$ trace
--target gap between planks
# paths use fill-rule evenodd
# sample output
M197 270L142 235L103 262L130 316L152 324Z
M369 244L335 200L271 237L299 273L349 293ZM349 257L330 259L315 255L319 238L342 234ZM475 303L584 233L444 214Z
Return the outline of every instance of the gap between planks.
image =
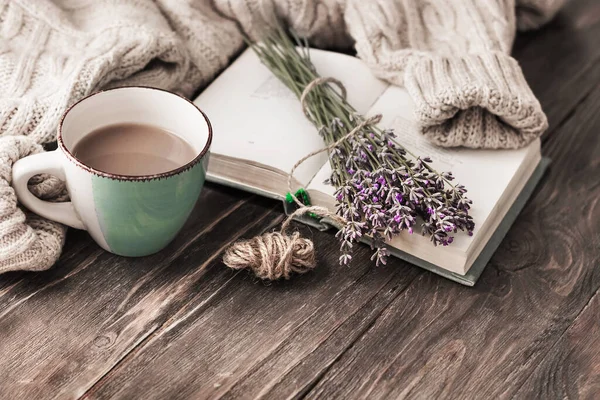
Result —
M538 363L538 366L532 369L525 380L516 388L515 393L512 398L516 398L521 390L529 381L538 369L542 367L554 348L560 343L567 333L579 319L582 314L586 311L592 302L600 293L600 288L598 288L593 294L588 301L577 314L573 321L568 325L566 327L548 349L548 350Z
M315 378L293 397L295 399L303 399L313 390L329 371L347 351L351 350L360 339L374 326L381 316L387 309L388 305L392 303L396 298L402 294L426 271L420 270L401 290L397 291L395 296L391 297L387 303L367 325L361 330L359 332L355 339L350 342L332 361L332 362L323 369ZM365 303L365 305L356 310L354 314L349 315L344 322L351 318L355 314L364 309L369 303ZM331 337L336 331L342 327L343 323L330 333ZM383 290L385 290L384 285L380 290L374 293L373 298ZM367 274L370 271L368 269L363 276Z

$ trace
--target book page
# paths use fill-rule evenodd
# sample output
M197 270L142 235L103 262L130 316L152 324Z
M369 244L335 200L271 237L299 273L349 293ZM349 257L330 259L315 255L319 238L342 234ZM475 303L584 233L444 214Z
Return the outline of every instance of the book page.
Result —
M288 173L296 162L310 152L320 149L325 146L315 127L304 116L298 98L265 67L251 49L248 49L227 69L194 101L207 115L213 127L214 135L211 151L215 154L219 154L239 159L243 159L275 168ZM374 77L366 65L357 58L332 52L310 49L311 58L320 76L333 76L343 82L347 89L349 102L360 112L365 113L389 85ZM308 183L317 171L328 160L325 152L306 161L295 173L295 177L301 182Z
M333 198L335 190L334 186L325 183L326 180L330 178L332 169L330 164L328 160L319 170L316 174L313 179L310 183L307 188L309 194L313 191L317 191L326 195L332 196Z

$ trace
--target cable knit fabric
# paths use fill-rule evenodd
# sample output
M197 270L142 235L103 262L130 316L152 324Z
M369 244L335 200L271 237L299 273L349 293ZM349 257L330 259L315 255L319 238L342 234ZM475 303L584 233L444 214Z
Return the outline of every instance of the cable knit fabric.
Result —
M100 89L125 85L147 85L168 89L190 97L219 73L244 46L242 31L258 39L264 28L278 19L306 37L317 47L344 49L355 46L358 54L381 78L406 87L415 101L418 119L427 138L440 145L497 148L519 147L531 141L546 128L547 122L539 104L531 92L516 61L509 56L516 29L533 29L550 20L560 6L560 0L297 0L0 0L0 164L2 195L0 202L0 272L17 269L40 270L50 267L59 256L65 229L59 225L20 211L10 184L11 166L19 158L42 150L39 145L54 141L58 120L68 106L82 97ZM59 200L64 194L62 183L51 177L40 177L33 183L32 190L48 199Z
M23 211L18 207L14 191L10 184L12 179L11 166L19 159L43 151L42 146L25 136L6 137L0 138L0 273L15 270L43 270L52 266L60 255L66 232L66 228L61 224L47 220L32 213ZM53 177L45 176L38 176L30 182L29 188L34 194L43 199L54 201L61 201L66 199L66 192L63 183Z
M356 37L358 54L383 78L406 87L415 102L417 116L423 133L430 141L441 146L463 146L475 148L515 148L524 146L540 135L547 127L546 117L526 82L518 64L509 54L515 34L518 16L526 20L521 25L528 28L545 21L558 9L559 1L524 1L517 6L512 0L495 1L483 0L446 0L379 2L358 1L352 1L347 11L347 21L364 21L360 24L347 24L350 31Z

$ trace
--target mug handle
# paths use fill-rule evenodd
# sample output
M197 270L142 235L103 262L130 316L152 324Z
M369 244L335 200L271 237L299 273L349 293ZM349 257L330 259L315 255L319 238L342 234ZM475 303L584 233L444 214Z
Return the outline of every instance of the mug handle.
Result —
M48 219L53 220L77 229L85 229L85 227L75 211L72 202L65 202L55 203L42 200L33 195L28 188L28 181L35 175L43 173L53 175L62 180L66 180L64 171L61 160L61 156L56 149L55 151L40 153L25 157L14 163L12 171L12 184L19 201L30 210L39 215Z

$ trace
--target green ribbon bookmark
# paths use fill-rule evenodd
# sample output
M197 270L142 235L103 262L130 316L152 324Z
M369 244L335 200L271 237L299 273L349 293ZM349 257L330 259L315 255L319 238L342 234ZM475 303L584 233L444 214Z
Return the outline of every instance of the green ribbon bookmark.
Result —
M310 198L308 193L305 189L301 188L295 192L295 196L300 202L306 206L311 206ZM295 202L290 192L289 191L286 195L286 202L290 204L295 204ZM312 213L307 214L313 218L318 218L317 214Z

